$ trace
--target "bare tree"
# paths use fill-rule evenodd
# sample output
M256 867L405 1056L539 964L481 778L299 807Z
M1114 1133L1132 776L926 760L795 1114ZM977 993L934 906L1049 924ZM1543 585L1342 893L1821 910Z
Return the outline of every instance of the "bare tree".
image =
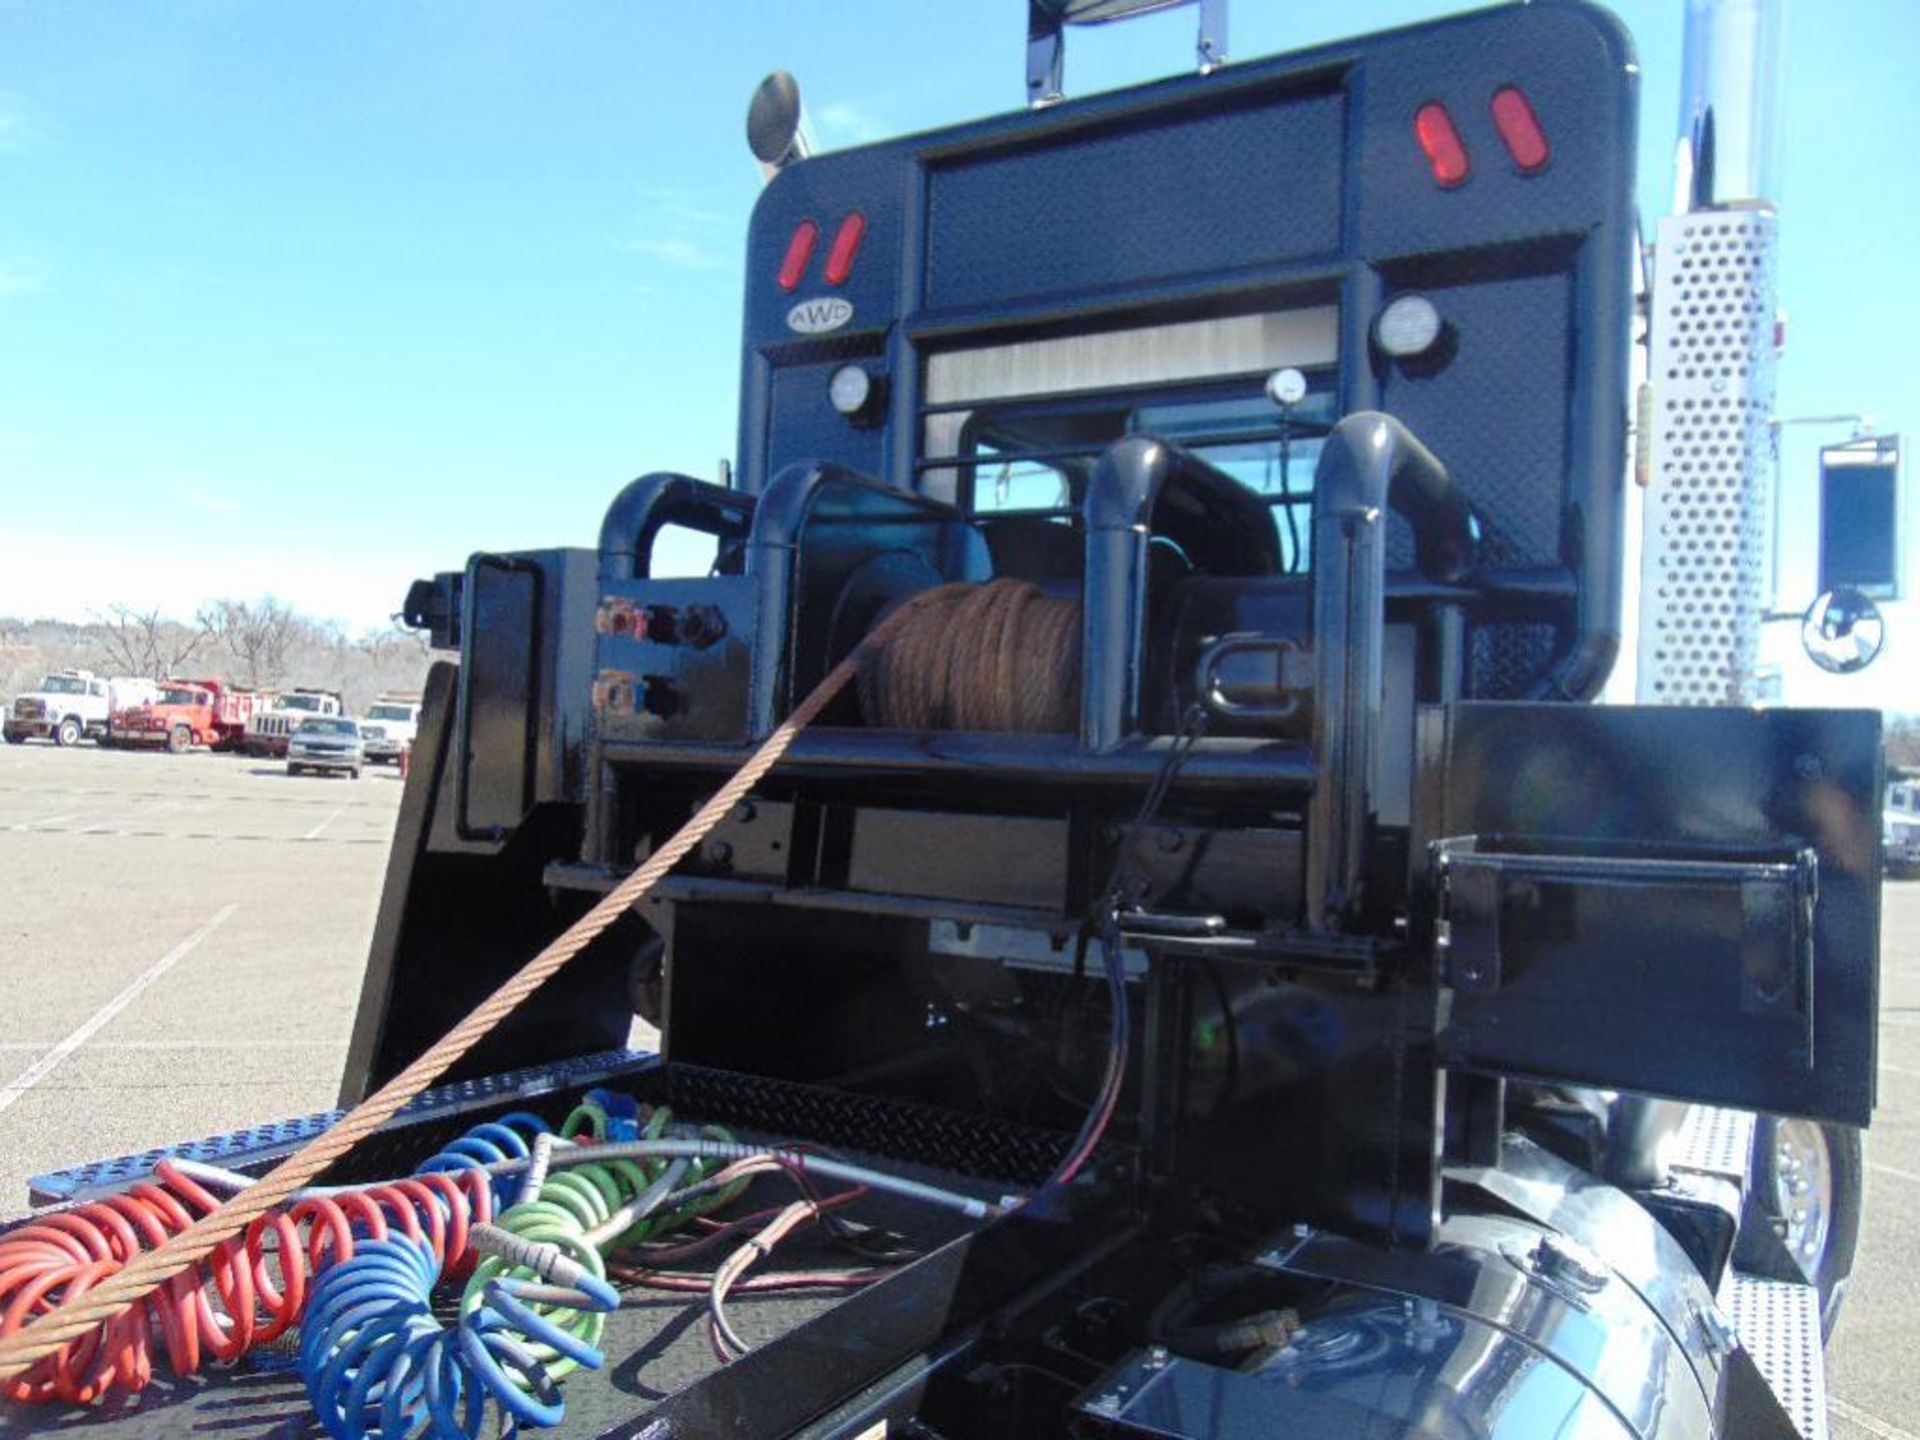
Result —
M198 615L200 625L230 657L236 668L235 677L245 688L258 689L279 683L286 674L289 654L310 624L287 604L269 595L254 601L223 599L204 605Z
M395 623L382 628L365 630L354 643L356 647L378 671L397 659L425 659L430 653L428 640L424 633L408 629Z
M1889 714L1884 717L1884 740L1886 760L1890 766L1920 768L1920 716Z
M194 629L168 619L156 608L140 611L117 601L94 615L98 630L94 641L104 656L104 668L120 674L143 676L158 680L176 673L201 650L209 638L205 629Z

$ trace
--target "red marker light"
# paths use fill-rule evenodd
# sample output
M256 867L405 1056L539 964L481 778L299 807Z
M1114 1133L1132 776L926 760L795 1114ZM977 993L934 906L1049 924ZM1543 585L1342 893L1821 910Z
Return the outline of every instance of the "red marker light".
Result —
M796 226L778 273L778 283L783 290L790 292L796 289L804 277L819 235L819 226L811 219L804 219Z
M1532 173L1544 167L1550 158L1549 142L1528 99L1522 91L1514 87L1505 87L1494 93L1491 104L1493 120L1502 140L1519 169L1524 173Z
M845 282L850 273L866 228L867 223L862 213L856 210L848 214L841 223L830 248L824 270L826 284L837 286Z
M1444 188L1453 188L1465 182L1471 170L1465 147L1447 110L1439 102L1431 102L1421 107L1416 114L1414 124L1417 139L1428 160L1436 182Z

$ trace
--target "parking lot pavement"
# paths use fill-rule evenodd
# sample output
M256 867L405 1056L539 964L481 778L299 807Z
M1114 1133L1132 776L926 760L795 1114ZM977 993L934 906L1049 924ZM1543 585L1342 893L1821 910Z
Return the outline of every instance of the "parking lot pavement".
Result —
M401 789L394 770L371 769L361 781L285 776L280 764L201 754L175 756L33 746L0 748L0 1050L0 1217L21 1211L31 1173L329 1107L335 1097ZM1835 1440L1920 1440L1920 1274L1910 1261L1920 1250L1920 881L1885 886L1879 1112L1868 1142L1868 1208L1853 1290L1829 1359Z
M0 985L0 1216L22 1210L31 1173L333 1105L401 789L395 770L372 768L360 779L287 777L278 762L197 753L180 756L29 744L0 751Z
M1920 1252L1920 881L1889 881L1884 885L1878 1109L1866 1143L1867 1173L1866 1217L1851 1293L1828 1356L1834 1440L1920 1440L1920 1369L1912 1361L1920 1335L1920 1273L1913 1260Z

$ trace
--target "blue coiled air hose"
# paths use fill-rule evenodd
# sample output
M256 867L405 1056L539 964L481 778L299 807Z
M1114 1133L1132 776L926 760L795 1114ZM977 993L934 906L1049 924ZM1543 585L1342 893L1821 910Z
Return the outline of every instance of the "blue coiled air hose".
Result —
M525 1111L515 1111L467 1131L416 1168L415 1174L452 1173L467 1169L478 1169L503 1161L528 1159L530 1152L529 1140L519 1132L524 1129L530 1137L550 1132L551 1128L541 1117ZM495 1215L512 1206L520 1196L522 1171L490 1176Z
M567 1266L554 1284L500 1278L486 1284L483 1303L449 1330L433 1316L430 1298L440 1272L430 1249L410 1239L392 1238L361 1243L352 1259L329 1267L317 1280L304 1320L299 1367L311 1401L331 1440L480 1440L487 1435L517 1436L521 1425L551 1426L562 1418L562 1402L557 1384L528 1345L546 1346L585 1367L599 1368L603 1357L534 1308L540 1304L607 1312L618 1306L618 1294L602 1279ZM505 1416L505 1428L485 1430L490 1408Z

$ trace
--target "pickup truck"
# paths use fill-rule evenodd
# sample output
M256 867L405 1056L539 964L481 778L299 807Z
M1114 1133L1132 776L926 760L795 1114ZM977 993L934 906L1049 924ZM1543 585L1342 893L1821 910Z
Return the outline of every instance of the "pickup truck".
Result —
M1890 874L1902 877L1920 876L1920 778L1890 782L1883 812L1883 848L1885 867Z
M418 698L395 698L382 696L368 706L360 725L367 764L398 763L403 753L412 747L416 737L421 706Z

